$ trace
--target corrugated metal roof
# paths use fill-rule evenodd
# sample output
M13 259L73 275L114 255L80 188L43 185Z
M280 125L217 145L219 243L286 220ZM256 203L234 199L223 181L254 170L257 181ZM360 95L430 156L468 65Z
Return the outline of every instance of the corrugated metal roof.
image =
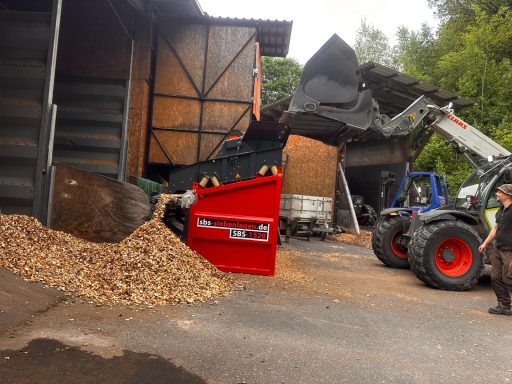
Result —
M393 116L400 112L421 95L425 95L439 106L445 106L452 101L454 110L459 110L473 105L474 101L464 97L459 96L454 92L446 90L395 70L373 62L369 62L360 66L358 69L361 84L364 84L364 88L372 90L374 97L379 103L381 112Z
M211 24L220 25L231 25L245 27L255 27L257 30L257 40L260 44L260 51L263 56L284 57L288 54L293 21L262 19L254 19L222 17L213 17L204 12L197 0L152 0L154 11L157 16L162 17L187 18L192 21L197 20ZM130 1L141 1L139 0L127 0Z
M152 0L153 7L156 15L158 16L160 15L178 17L196 17L203 16L204 13L198 1L196 0Z
M220 17L207 16L209 22L213 24L230 25L235 25L249 27L255 27L257 30L257 41L259 41L261 54L264 56L281 57L285 57L288 53L291 36L293 21L262 19L255 19Z

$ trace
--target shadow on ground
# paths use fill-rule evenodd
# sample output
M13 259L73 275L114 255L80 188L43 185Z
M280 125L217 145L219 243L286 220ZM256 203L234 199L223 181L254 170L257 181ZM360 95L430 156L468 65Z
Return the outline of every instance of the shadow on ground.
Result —
M130 351L124 351L124 355L108 359L83 351L76 347L71 347L51 339L36 339L31 341L27 347L20 350L0 350L0 381L4 383L37 383L41 384L52 383L71 383L75 384L90 383L130 383L134 384L145 383L172 383L203 384L207 382L201 378L187 371L158 356Z

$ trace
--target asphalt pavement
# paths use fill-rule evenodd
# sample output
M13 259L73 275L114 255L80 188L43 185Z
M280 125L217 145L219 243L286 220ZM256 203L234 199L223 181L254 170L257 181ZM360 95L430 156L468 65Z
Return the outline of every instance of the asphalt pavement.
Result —
M5 317L0 323L0 382L13 383L263 383L506 383L512 381L512 317L488 315L487 309L495 300L487 278L470 292L446 292L425 287L410 271L385 268L369 250L330 241L293 240L286 247L293 250L293 259L286 264L289 273L274 277L239 275L245 289L204 304L168 306L151 309L132 309L120 306L98 307L84 300L65 297L54 290L23 282L4 271L0 275L0 315ZM11 293L8 309L5 291L13 292L13 284L21 287L18 297L20 310L16 312ZM26 307L36 296L38 305Z

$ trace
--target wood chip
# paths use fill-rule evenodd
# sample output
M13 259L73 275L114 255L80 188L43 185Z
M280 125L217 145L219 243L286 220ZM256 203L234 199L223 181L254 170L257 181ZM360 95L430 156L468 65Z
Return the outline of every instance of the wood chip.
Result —
M361 247L369 249L372 249L371 243L372 231L370 230L360 230L360 234L356 235L348 233L343 233L333 236L329 236L329 239L344 243Z
M126 305L142 305L151 306L169 304L203 302L214 297L227 294L234 286L233 279L218 270L205 259L189 248L170 230L166 227L162 220L165 204L170 197L166 196L159 201L152 219L141 226L131 235L119 243L93 243L59 231L52 230L41 225L35 218L19 215L0 215L0 267L8 269L21 276L28 281L37 281L73 294L88 297L98 304L120 303Z
M305 273L303 269L299 266L300 264L299 257L302 256L307 255L307 252L300 251L289 248L281 248L277 250L276 260L275 277L278 279L292 282L305 283L312 280L311 276Z
M283 181L282 194L293 194L313 196L329 197L334 199L338 157L338 147L326 145L319 141L304 137L291 134L283 151L283 157L287 159Z

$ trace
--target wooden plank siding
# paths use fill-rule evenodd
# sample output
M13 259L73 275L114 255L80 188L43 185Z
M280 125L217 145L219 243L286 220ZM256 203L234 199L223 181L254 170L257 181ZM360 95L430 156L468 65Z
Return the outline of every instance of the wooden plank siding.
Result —
M253 112L254 78L254 69L256 61L256 27L190 24L171 19L161 24L158 46L149 149L149 164L188 165L206 159L213 154L230 131L237 130L244 133L251 120Z

